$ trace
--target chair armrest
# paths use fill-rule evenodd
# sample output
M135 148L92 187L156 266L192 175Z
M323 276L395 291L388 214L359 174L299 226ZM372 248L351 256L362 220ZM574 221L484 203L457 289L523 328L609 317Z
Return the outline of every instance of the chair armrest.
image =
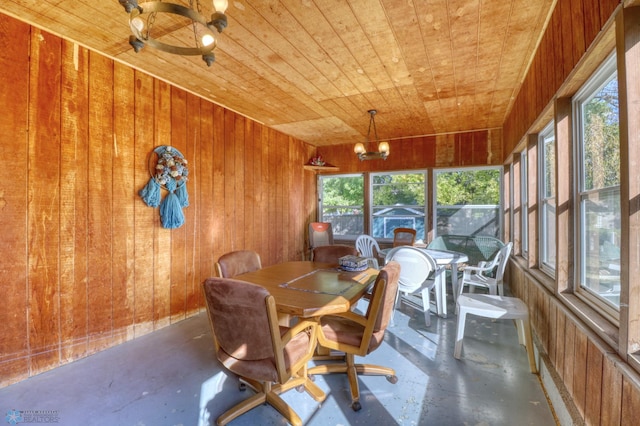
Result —
M316 328L318 325L316 321L308 320L301 320L286 331L281 337L283 344L287 343L294 337L301 332L310 329Z
M494 268L485 265L486 266L466 266L463 270L466 274L467 270L470 273L474 272L477 273L486 272L491 270Z
M332 314L329 316L335 316L347 319L356 323L363 326L366 326L367 324L368 319L365 317L357 313L352 311L342 313L338 314Z
M493 268L485 266L481 267L479 266L473 267L475 266L468 266L463 269L463 281L470 280L472 275L479 280L486 281L487 277L482 272L487 272L492 270Z

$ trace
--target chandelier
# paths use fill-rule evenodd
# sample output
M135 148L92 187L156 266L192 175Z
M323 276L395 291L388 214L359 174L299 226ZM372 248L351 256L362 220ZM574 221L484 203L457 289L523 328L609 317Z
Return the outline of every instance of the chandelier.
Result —
M180 55L201 55L207 66L211 66L215 60L213 50L217 47L217 43L214 29L220 34L227 26L227 19L225 12L228 6L228 0L213 0L213 13L209 21L204 17L201 10L200 0L195 0L195 10L194 6L194 0L188 0L188 6L170 2L152 1L139 3L135 0L118 0L129 15L129 23L132 34L129 38L129 42L137 54L146 45L165 52ZM187 26L190 34L184 39L189 39L189 45L177 45L172 43L180 37L180 35L173 37L170 42L161 41L161 37L172 36L174 32L183 31Z
M365 143L374 142L378 142L378 152L367 151L363 143L357 143L354 148L354 151L357 155L360 161L366 160L381 159L386 160L389 154L389 143L385 141L379 141L379 140L375 123L375 116L378 110L372 109L367 111L370 116L369 127ZM373 125L375 139L372 141L370 138L371 130Z

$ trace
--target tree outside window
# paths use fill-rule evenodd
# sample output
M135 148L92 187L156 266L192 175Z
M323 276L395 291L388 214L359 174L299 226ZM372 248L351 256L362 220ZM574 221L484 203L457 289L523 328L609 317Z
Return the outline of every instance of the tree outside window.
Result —
M500 238L501 234L500 207L500 191L501 171L496 168L487 169L444 171L436 171L436 235L483 235Z

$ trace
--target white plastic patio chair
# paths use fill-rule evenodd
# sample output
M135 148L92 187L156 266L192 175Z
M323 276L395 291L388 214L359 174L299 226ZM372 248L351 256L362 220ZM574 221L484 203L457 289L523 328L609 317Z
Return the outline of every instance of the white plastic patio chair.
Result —
M438 268L432 257L422 250L409 246L399 246L389 251L386 257L385 262L395 261L399 263L401 268L398 286L398 294L396 298L396 307L399 300L414 308L423 312L426 326L430 326L431 322L430 317L430 293L433 289L436 294L436 309L439 315L443 315L443 309L441 305L444 282L444 276Z
M355 244L355 246L360 256L365 257L369 259L369 265L375 269L379 269L378 253L380 253L380 248L376 240L372 237L368 235L364 234L357 237Z
M454 354L454 358L459 359L461 354L467 314L474 315L494 320L501 319L513 319L517 327L519 343L526 347L530 369L533 374L538 372L535 357L528 309L525 303L520 299L512 297L505 297L497 295L479 294L460 294L457 299L456 306L458 313Z
M470 292L473 292L475 287L480 287L488 289L490 295L494 295L499 294L504 296L503 279L504 273L506 266L513 244L511 241L497 252L493 259L489 262L480 262L478 266L468 266L463 269L463 275L461 283L458 286L458 295L462 294L464 286L470 286ZM495 276L491 275L495 269Z

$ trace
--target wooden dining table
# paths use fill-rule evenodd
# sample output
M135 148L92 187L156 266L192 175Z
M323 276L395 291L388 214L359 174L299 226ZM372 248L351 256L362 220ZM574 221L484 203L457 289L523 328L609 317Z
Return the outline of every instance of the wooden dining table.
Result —
M279 314L302 317L317 317L322 315L348 312L374 283L379 271L373 268L358 272L351 272L342 270L335 264L306 261L292 261L273 265L251 272L238 275L232 278L260 285L265 288L274 296Z

